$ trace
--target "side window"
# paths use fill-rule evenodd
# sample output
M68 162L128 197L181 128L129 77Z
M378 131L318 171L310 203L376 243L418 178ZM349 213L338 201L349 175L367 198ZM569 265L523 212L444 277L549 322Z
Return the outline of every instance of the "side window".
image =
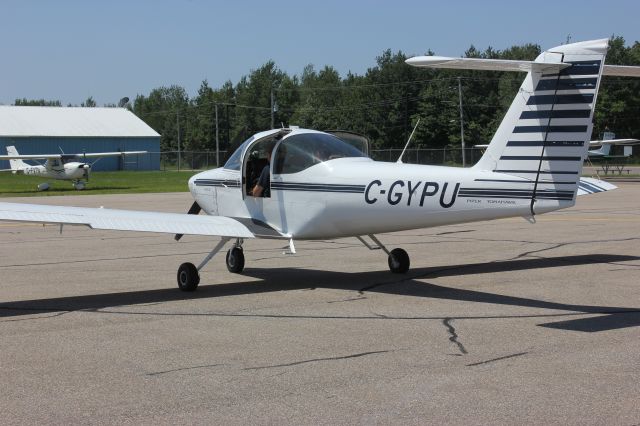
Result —
M284 139L275 155L274 174L290 174L302 171L319 163L335 159L349 157L361 157L365 155L362 151L347 143L331 135L320 133L303 133L292 135Z
M279 174L290 174L299 172L315 164L313 157L302 147L295 143L287 143L286 140L278 151L276 162L274 166L274 173Z

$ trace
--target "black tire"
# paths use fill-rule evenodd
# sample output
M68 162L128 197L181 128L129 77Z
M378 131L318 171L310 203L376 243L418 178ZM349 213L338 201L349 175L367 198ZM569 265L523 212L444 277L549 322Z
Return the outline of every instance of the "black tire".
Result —
M194 264L188 262L183 264L178 268L177 278L178 286L181 291L191 292L196 290L200 281L200 279L198 271Z
M240 247L233 247L227 252L226 259L226 264L229 272L236 273L240 273L244 270L245 260L242 248Z
M400 248L396 248L389 253L388 260L388 264L391 272L396 273L405 273L409 271L410 265L410 261L409 256L406 251Z

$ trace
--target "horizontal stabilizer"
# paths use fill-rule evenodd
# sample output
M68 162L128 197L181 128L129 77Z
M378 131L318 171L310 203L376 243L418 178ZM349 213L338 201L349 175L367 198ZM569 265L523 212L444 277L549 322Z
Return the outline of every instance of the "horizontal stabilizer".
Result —
M552 73L568 67L571 65L559 61L555 62L540 62L513 60L483 59L481 58L457 58L434 56L418 56L406 60L407 64L418 67L423 67L449 69L484 70L487 71L515 71L524 72L535 71Z
M640 67L636 66L625 66L609 65L605 65L603 71L603 75L608 76L633 77L640 77Z
M583 195L587 195L600 192L604 192L613 190L618 188L617 186L605 181L593 178L581 177L579 183L577 195L579 196Z
M547 73L555 73L570 66L570 64L559 62L560 56L558 57L558 61L543 62L474 58L458 58L435 56L418 56L407 59L406 63L413 66L446 69L482 70L485 71L507 71L526 72L533 71ZM633 77L640 77L640 67L632 66L604 65L603 70L603 75L608 76Z
M243 238L255 238L254 234L244 225L232 218L217 216L201 216L172 213L153 212L107 209L10 203L0 202L0 220L11 221L61 224L84 225L94 229L150 232L176 234L221 236Z

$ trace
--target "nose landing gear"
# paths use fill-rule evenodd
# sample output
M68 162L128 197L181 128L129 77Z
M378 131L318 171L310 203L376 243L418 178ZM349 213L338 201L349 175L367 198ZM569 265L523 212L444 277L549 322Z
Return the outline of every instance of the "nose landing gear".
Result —
M389 251L373 234L367 235L373 243L367 241L361 236L356 237L369 249L372 250L383 250L388 256L388 263L390 271L394 273L400 273L402 274L407 273L410 267L410 257L404 249L398 248Z

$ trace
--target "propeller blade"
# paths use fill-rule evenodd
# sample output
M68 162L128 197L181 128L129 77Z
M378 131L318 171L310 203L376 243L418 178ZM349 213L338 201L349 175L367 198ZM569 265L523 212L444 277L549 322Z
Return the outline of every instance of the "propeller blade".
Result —
M202 209L197 202L198 201L194 201L187 213L188 214L195 215L199 214ZM175 240L178 241L183 237L183 234L176 234L174 237Z
M83 176L86 180L88 183L89 179L89 173L91 169L91 166L88 164L81 164L81 165L77 167L83 169Z

